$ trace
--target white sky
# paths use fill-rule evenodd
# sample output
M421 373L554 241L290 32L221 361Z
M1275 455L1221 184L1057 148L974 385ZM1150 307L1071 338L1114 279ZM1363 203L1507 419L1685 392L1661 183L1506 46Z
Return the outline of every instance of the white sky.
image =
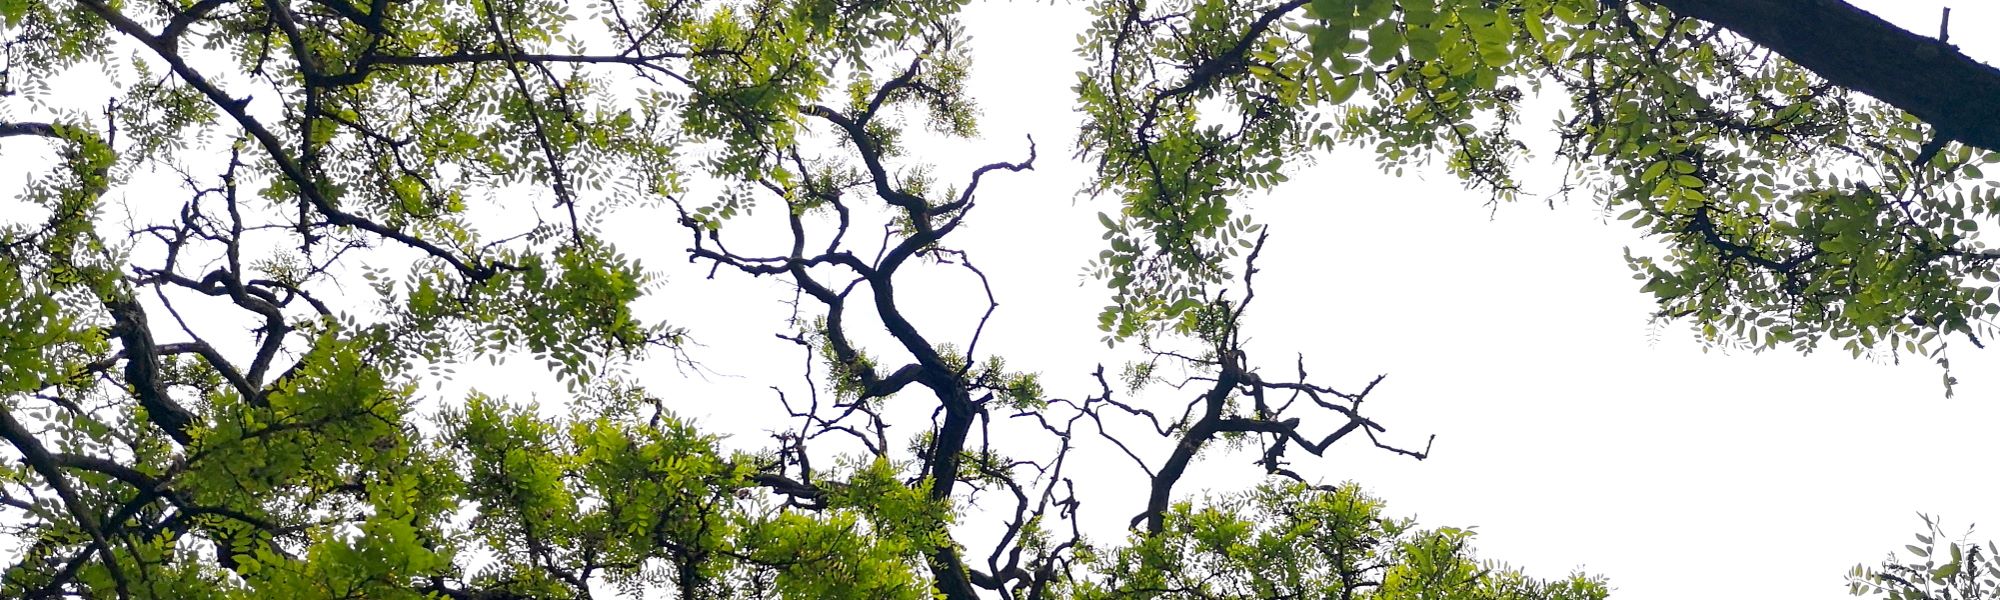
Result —
M1621 260L1623 247L1643 242L1584 200L1553 208L1529 201L1487 210L1483 198L1436 171L1397 179L1378 173L1364 150L1327 157L1254 206L1254 219L1273 226L1248 327L1251 358L1269 374L1287 373L1300 352L1317 382L1351 390L1387 372L1367 411L1391 429L1385 439L1417 446L1436 433L1434 457L1412 462L1348 439L1325 460L1298 460L1298 471L1329 481L1356 480L1426 526L1477 525L1480 553L1552 577L1576 568L1610 577L1619 598L1638 600L1700 597L1844 598L1844 570L1910 543L1918 511L1944 515L1950 528L2000 520L1988 436L2000 419L2000 353L1957 348L1958 398L1943 399L1937 367L1920 358L1899 366L1823 355L1705 353L1683 326L1649 332L1646 317L1654 307ZM1051 395L1077 397L1096 391L1089 373L1101 362L1113 373L1130 354L1100 344L1094 316L1108 294L1078 274L1103 243L1094 213L1116 207L1076 197L1090 170L1072 160L1075 35L1087 22L1080 5L988 1L968 9L975 65L969 91L981 103L983 139L918 146L946 182L961 182L972 165L1022 157L1022 135L1033 134L1042 147L1036 172L995 175L982 184L978 214L951 240L991 275L1001 306L980 349L1008 357L1011 367L1040 372ZM650 314L690 327L705 346L694 353L719 375L691 378L660 358L633 371L678 411L748 447L762 447L776 406L769 384L803 395L797 347L777 339L791 294L778 282L725 274L711 282L685 260L683 232L663 216L614 221L613 240L669 277L646 306ZM911 270L899 288L914 320L936 340L963 344L981 308L975 282L961 272ZM1142 501L1137 471L1101 444L1089 450L1104 461L1078 478L1090 531L1116 537ZM501 367L468 366L436 397L450 402L466 387L556 405L566 395L522 361ZM1977 58L2000 59L2000 5L1962 0L1953 8L1954 40ZM1239 490L1257 477L1246 456L1213 456L1181 483L1182 492ZM1914 31L1935 32L1939 1L1857 2ZM1544 157L1523 174L1531 191L1553 189L1552 162ZM1176 413L1189 394L1153 389L1144 401ZM928 400L913 392L895 401L918 417L929 412ZM730 231L772 224L768 207ZM887 355L886 339L868 332L870 348ZM917 430L913 421L890 432L906 436ZM929 297L944 308L915 307Z

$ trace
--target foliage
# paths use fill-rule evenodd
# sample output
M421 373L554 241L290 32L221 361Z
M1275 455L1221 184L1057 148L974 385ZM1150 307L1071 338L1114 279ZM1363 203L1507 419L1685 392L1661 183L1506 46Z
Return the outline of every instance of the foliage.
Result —
M1926 530L1915 535L1917 544L1905 546L1908 558L1891 553L1877 569L1858 564L1848 573L1849 591L1856 596L1873 596L1896 600L1971 600L2000 597L2000 564L1996 564L1995 557L2000 554L2000 547L1989 541L1985 546L1970 541L1971 529L1955 540L1947 537L1939 520L1927 515L1919 514Z
M1109 578L1084 584L1077 598L1364 598L1385 600L1403 598L1600 600L1609 594L1604 582L1581 575L1554 581L1533 580L1501 564L1478 561L1467 546L1474 532L1459 528L1418 529L1412 521L1386 518L1381 503L1351 484L1320 489L1296 483L1269 483L1243 495L1213 500L1200 507L1188 502L1177 503L1167 517L1168 527L1162 535L1135 536L1130 545L1103 559Z
M1641 1L1294 0L1271 7L1239 2L1101 2L1083 44L1094 65L1080 77L1084 154L1100 162L1093 191L1119 197L1100 271L1117 291L1103 328L1142 343L1117 391L1098 367L1095 389L1058 391L978 344L995 303L991 284L953 237L979 206L982 179L1035 169L1038 146L964 174L938 175L906 148L914 137L965 138L979 130L957 0L840 2L796 0L550 2L545 0L174 2L0 0L0 141L53 151L54 166L29 181L0 225L0 435L20 465L0 468L7 565L0 596L33 598L549 598L599 594L806 598L1603 598L1605 584L1582 574L1544 582L1474 556L1468 529L1419 529L1351 486L1313 486L1290 462L1351 437L1421 460L1361 409L1382 378L1342 388L1253 362L1241 330L1265 233L1233 201L1282 182L1293 158L1341 143L1372 144L1388 170L1434 160L1502 198L1513 197L1516 103L1543 78L1577 101L1560 129L1580 185L1672 245L1668 255L1634 261L1668 313L1762 346L1943 344L1936 334L1983 335L1994 258L1974 245L1993 190L1971 185L1986 154L1925 140L1924 126L1776 61L1749 66L1751 46ZM773 387L786 414L767 448L734 448L675 414L663 400L619 376L649 352L690 360L689 329L645 316L656 273L621 249L608 223L642 217L687 240L686 258L718 277L773 277L798 293L782 334L806 359L804 390ZM574 394L566 403L530 407L475 393L432 410L418 392L467 360L538 360ZM1123 541L1088 539L1071 457L1093 452L1129 458L1148 483ZM905 315L910 265L962 269L977 279L988 303L969 337L921 328ZM1269 481L1252 492L1195 501L1177 488L1193 463L1233 449L1249 453ZM109 80L103 109L70 87L77 76ZM998 531L990 549L965 542Z
M1630 257L1635 276L1660 303L1659 318L1687 320L1710 343L1759 349L1788 346L1807 352L1832 342L1855 354L1910 352L1948 366L1947 341L1957 335L1977 344L1992 335L2000 257L1983 244L1979 225L2000 211L2000 190L1981 171L2000 155L1951 141L1941 127L1837 86L1718 25L1675 14L1666 6L1695 2L1563 0L1296 0L1274 4L1173 0L1149 3L1101 3L1083 41L1093 65L1078 85L1088 120L1080 142L1103 173L1092 191L1117 197L1124 208L1104 219L1111 245L1096 269L1118 293L1101 319L1113 339L1185 323L1190 289L1228 277L1226 266L1255 228L1239 204L1247 194L1277 185L1318 152L1347 144L1371 149L1383 170L1395 173L1434 161L1500 202L1524 193L1511 168L1529 154L1517 132L1529 95L1549 94L1569 104L1555 119L1556 154L1571 168L1557 195L1580 193L1665 246L1664 253Z

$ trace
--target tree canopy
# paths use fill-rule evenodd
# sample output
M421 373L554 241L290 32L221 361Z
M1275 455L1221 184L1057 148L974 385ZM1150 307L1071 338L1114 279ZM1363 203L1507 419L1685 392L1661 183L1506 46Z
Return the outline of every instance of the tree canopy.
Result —
M1945 533L1940 519L1919 513L1925 528L1914 536L1916 544L1906 545L1907 559L1892 553L1878 569L1857 565L1848 573L1849 591L1854 596L1879 596L1894 600L1931 600L1992 598L2000 595L2000 565L1994 564L1994 556L2000 553L2000 544L1989 541L1983 546L1970 538L1972 531L1954 540Z
M1978 222L2000 208L1982 172L1994 143L1969 132L1998 123L1991 105L1931 84L1994 85L2000 72L1967 58L1944 40L1920 38L1838 1L1799 7L1777 2L1422 2L1303 0L1278 4L1192 2L1104 4L1084 43L1096 60L1078 89L1090 116L1082 142L1101 167L1096 191L1118 196L1124 203L1105 270L1121 292L1105 314L1123 337L1180 316L1193 289L1227 276L1226 258L1240 237L1231 200L1282 183L1287 166L1342 143L1372 147L1387 170L1438 160L1470 185L1508 201L1521 189L1510 172L1526 148L1516 140L1521 101L1531 93L1567 98L1556 153L1572 167L1563 194L1583 194L1667 246L1666 254L1630 258L1666 318L1690 319L1715 343L1764 348L1835 343L1856 354L1879 348L1931 356L1948 368L1947 341L1990 338L1996 257L1979 238Z
M1291 467L1346 439L1422 460L1423 437L1393 437L1363 409L1380 378L1331 383L1243 348L1264 231L1240 204L1337 145L1364 145L1392 172L1436 161L1497 200L1515 199L1521 103L1534 96L1570 103L1557 129L1573 192L1616 211L1669 249L1630 260L1666 319L1687 319L1716 345L1906 351L1946 362L1948 341L1989 339L1997 259L1977 233L2000 196L1978 169L1995 159L1994 105L1963 102L2000 81L1991 68L1834 1L1793 12L1774 1L1358 0L1095 2L1081 45L1079 157L1094 162L1106 248L1091 269L1112 291L1099 325L1146 356L1116 372L1093 366L1095 389L1054 390L979 345L995 303L992 283L951 235L977 219L983 179L1027 176L1059 141L1033 140L966 173L936 173L907 143L920 136L967 138L979 132L959 2L378 0L132 2L0 0L0 149L53 155L0 220L0 432L0 512L8 553L0 596L36 598L537 598L669 595L687 598L1604 598L1608 584L1584 573L1544 580L1475 555L1469 529L1418 527L1354 485L1313 482ZM792 315L771 330L797 346L803 384L770 381L785 418L764 447L729 445L617 371L648 353L699 363L697 316L655 320L636 308L658 284L642 261L692 260L714 277L769 277L795 293ZM565 414L486 394L426 406L419 390L474 359L531 359L570 385ZM913 264L962 270L985 301L970 331L922 327L908 315ZM1126 458L1148 480L1139 514L1107 517L1075 493L1072 461L1085 452ZM1251 456L1268 481L1240 493L1193 498L1181 484L1192 464L1232 451ZM606 225L637 217L685 242L683 255L633 256ZM1086 537L1080 519L1130 518L1124 540Z

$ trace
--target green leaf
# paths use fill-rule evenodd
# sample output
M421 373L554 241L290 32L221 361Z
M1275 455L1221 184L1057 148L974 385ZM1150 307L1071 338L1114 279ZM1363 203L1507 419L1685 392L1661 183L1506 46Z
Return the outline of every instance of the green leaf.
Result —
M1352 14L1355 0L1311 0L1309 6L1310 16L1324 20L1338 18L1343 19Z
M1342 77L1328 92L1326 101L1331 104L1341 104L1350 99L1360 87L1362 77L1354 75Z
M1368 38L1369 48L1368 57L1370 61L1376 64L1386 64L1401 52L1403 39L1398 26L1395 22L1391 21L1380 24L1369 31Z
M26 12L29 0L0 0L0 18L4 18L5 26L14 27L19 25Z

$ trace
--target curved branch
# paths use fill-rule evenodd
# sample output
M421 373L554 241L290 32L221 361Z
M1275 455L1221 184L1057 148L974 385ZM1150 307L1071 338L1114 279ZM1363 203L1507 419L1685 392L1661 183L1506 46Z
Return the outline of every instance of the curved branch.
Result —
M26 135L55 138L60 137L54 126L48 123L36 122L0 122L0 138Z

